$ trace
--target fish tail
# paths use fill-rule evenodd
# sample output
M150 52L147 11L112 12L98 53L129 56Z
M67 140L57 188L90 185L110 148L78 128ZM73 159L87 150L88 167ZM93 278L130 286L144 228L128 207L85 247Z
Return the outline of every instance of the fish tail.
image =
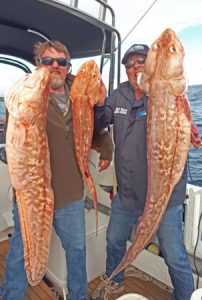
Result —
M27 276L28 281L30 285L35 286L41 281L45 273L47 265L50 245L51 235L52 230L53 208L53 195L52 191L47 186L44 191L46 198L46 204L44 203L43 207L36 207L27 201L24 201L24 204L21 203L22 197L24 200L28 199L29 195L26 191L22 191L18 190L16 192L17 203L19 211L21 228L22 232L24 251L25 268Z
M113 272L110 277L110 279L111 279L121 271L127 267L141 252L149 242L156 231L162 218L164 212L167 205L168 200L170 196L170 192L168 192L168 194L166 198L162 199L161 203L164 203L159 207L154 207L150 208L146 206L143 215L140 220L135 233L135 238L132 240L134 240L132 244L126 252L121 262L120 263ZM148 196L151 197L151 195Z
M120 272L125 269L128 265L132 263L133 261L140 253L144 248L145 246L149 241L153 235L154 231L155 233L155 227L154 229L150 231L152 232L148 237L147 235L147 231L146 234L142 231L144 230L139 230L139 231L135 237L135 243L131 245L127 251L126 252L121 262L120 263L113 272L110 277L110 279L111 279ZM137 229L138 231L138 228Z
M89 192L91 195L93 202L95 211L96 223L96 237L98 234L98 203L96 190L91 176L89 172L88 177L84 177L86 178L84 180L89 191Z

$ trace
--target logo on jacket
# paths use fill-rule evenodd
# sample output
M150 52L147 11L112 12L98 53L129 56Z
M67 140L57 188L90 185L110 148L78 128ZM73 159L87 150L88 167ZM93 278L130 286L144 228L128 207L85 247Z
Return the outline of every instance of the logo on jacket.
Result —
M115 112L114 110L114 114L122 114L126 115L127 113L127 109L123 108L116 107Z
M142 117L145 117L147 114L145 110L141 111L140 112L139 110L138 115L140 118Z

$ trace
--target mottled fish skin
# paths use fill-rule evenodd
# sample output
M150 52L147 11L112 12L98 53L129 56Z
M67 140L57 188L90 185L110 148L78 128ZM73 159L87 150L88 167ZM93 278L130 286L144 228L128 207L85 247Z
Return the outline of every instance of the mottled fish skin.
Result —
M111 278L113 277L131 263L144 248L157 230L169 200L174 187L180 179L182 175L186 161L190 142L191 124L191 114L188 100L186 97L186 82L183 65L184 50L182 45L174 31L170 29L166 29L159 38L152 44L147 57L141 83L141 88L149 95L147 115L147 148L148 170L148 191L144 211L137 228L134 241L130 247L126 252L122 261L112 274Z
M88 157L92 142L93 133L94 127L94 117L93 106L97 103L100 84L101 79L101 75L98 67L95 61L89 60L83 64L79 69L72 85L70 92L70 96L72 103L73 127L77 159L81 173L82 173L83 179L92 197L94 203L94 207L96 212L96 233L98 226L98 216L97 199L95 187L89 170L88 161Z
M31 285L37 285L43 277L46 269L48 258L50 241L52 229L53 205L53 192L51 186L51 176L49 151L46 133L46 118L49 95L48 82L49 84L49 72L43 68L25 77L15 84L8 92L5 98L5 103L9 113L8 125L6 135L6 147L8 163L12 184L16 191L16 199L19 213L24 249L25 268L28 280Z

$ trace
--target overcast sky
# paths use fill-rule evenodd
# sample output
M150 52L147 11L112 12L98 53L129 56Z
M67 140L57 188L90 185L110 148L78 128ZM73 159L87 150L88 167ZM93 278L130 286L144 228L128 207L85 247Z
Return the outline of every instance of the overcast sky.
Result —
M122 56L127 49L134 43L145 43L149 45L168 27L172 28L176 32L182 43L185 49L185 63L189 84L202 84L202 0L156 0L158 1L150 0L108 0L108 4L114 9L116 18L116 26L120 33L123 40L132 28L137 24L140 19L154 2L153 6L122 44ZM79 3L83 5L83 7L91 2L91 7L93 10L93 0L80 0ZM122 71L122 80L125 77L123 69Z
M149 11L143 19L137 26L123 44L122 49L123 54L131 44L138 42L146 43L150 46L153 41L168 27L172 28L178 35L185 49L185 60L187 73L189 81L189 84L202 84L202 0L158 0ZM108 0L108 3L115 9L117 27L121 33L122 39L126 36L128 32L138 21L155 0Z
M134 43L145 43L149 45L168 27L172 28L178 35L185 49L185 62L189 84L202 84L202 0L157 0L153 6L124 42L122 45L122 56L127 49ZM123 40L129 32L137 23L143 15L154 2L154 0L108 0L108 4L114 9L116 18L116 26L121 35ZM0 94L2 89L5 90L12 82L21 76L22 72L11 73L7 68L5 71L1 65L0 76ZM93 0L79 0L79 7L95 15L98 15L99 5ZM126 80L125 71L122 66L121 75L121 81ZM71 0L63 0L62 2L69 4ZM77 68L77 64L74 64L74 74ZM109 14L107 14L107 20L110 22Z

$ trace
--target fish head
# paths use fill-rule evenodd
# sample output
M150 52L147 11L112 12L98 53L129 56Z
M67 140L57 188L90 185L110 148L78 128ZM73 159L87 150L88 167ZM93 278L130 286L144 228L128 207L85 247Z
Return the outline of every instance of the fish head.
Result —
M161 80L178 80L184 79L184 83L181 88L184 89L186 84L184 68L184 58L185 52L182 44L176 34L172 29L168 28L160 35L160 37L153 42L149 50L145 63L142 81L140 84L142 89L148 92L149 88L149 81L154 78Z
M7 92L5 96L5 103L8 110L14 117L18 117L19 113L22 114L22 111L26 111L28 107L29 108L33 108L32 113L42 111L47 104L49 92L49 85L50 75L48 70L44 68L41 68L31 74L27 74L14 84Z
M27 77L23 84L22 90L19 96L20 96L21 100L21 105L27 106L25 105L31 105L31 107L39 111L41 111L45 108L47 107L48 98L50 90L49 86L50 78L50 72L44 67L38 69Z
M50 73L48 69L44 67L42 67L38 69L33 73L27 77L24 83L24 89L25 87L28 91L29 89L29 97L31 98L35 98L36 95L41 96L45 95L49 91Z
M74 80L71 90L71 98L73 102L77 97L79 95L85 95L87 98L91 107L92 107L98 102L98 98L99 90L101 83L101 75L98 67L95 61L93 60L89 60L81 65Z
M160 73L162 77L166 80L180 77L183 74L184 70L184 49L179 39L176 34L173 30L168 28L161 35L154 46L154 48L157 48L158 56L157 63L158 61L157 67L156 65L157 70L156 71Z

